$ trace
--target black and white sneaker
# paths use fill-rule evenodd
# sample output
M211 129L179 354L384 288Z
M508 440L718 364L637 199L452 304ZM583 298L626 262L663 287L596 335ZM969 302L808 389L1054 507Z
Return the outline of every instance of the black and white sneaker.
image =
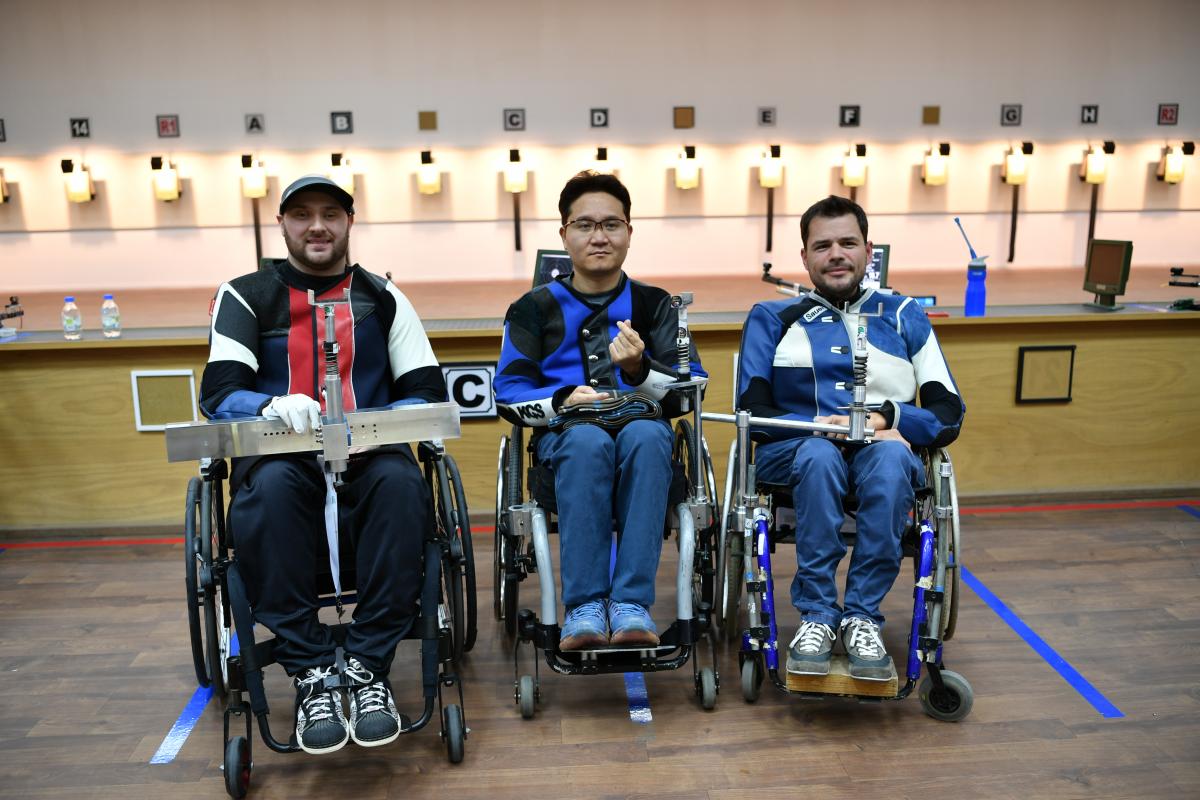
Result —
M350 738L339 690L326 688L324 679L337 673L333 666L308 668L293 677L297 691L296 708L296 740L302 750L311 754L324 754L340 750Z
M397 739L400 732L401 722L386 678L378 678L356 658L352 656L348 659L345 675L350 681L350 735L357 744L364 747L375 747L385 745Z
M885 648L881 638L879 625L873 621L862 617L847 617L842 620L839 629L840 637L849 658L849 672L851 677L862 680L885 681L890 680L893 670L892 661Z

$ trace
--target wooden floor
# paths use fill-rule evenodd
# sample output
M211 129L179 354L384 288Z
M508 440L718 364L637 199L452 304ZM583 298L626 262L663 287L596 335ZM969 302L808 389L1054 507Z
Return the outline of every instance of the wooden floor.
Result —
M924 715L917 698L879 704L801 701L767 686L754 706L741 700L733 649L718 655L724 685L715 711L703 712L692 694L692 669L646 676L652 722L632 723L623 676L563 677L542 670L543 703L535 719L523 722L512 700L509 650L491 617L490 531L477 533L482 630L464 668L468 738L464 763L451 766L433 726L373 752L352 746L325 757L272 754L256 740L252 798L707 798L1171 798L1200 797L1200 516L1170 504L1135 508L967 514L963 519L963 560L968 570L1125 715L1106 719L970 589L964 589L957 636L946 647L946 663L972 682L975 711L962 723L941 723ZM0 798L223 798L221 714L213 700L171 764L148 763L196 688L186 638L181 544L28 548L0 542L0 655ZM885 639L894 656L903 653L911 592L905 584L906 569L886 604ZM414 707L418 692L414 644L404 644L394 672L399 705ZM278 733L290 722L292 692L277 667L267 681ZM670 607L674 548L667 545L660 580L660 608ZM777 560L778 600L784 603L791 556L781 548ZM523 600L532 605L537 588L527 580ZM782 619L789 639L796 621L789 612Z

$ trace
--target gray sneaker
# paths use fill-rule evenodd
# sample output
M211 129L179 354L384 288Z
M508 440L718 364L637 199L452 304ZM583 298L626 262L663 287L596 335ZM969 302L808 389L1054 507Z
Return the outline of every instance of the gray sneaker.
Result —
M812 621L803 621L789 646L786 667L787 672L805 675L827 675L829 671L832 649L835 637L832 626Z
M839 627L839 634L849 658L849 672L852 678L863 680L886 681L891 679L893 670L891 657L887 653L880 635L880 628L874 621L859 617L847 617L842 620Z

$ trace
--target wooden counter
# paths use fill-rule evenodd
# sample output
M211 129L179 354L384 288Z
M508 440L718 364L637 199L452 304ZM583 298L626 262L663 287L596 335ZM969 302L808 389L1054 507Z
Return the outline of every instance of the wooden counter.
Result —
M1169 489L1191 494L1200 489L1200 450L1189 422L1200 394L1200 313L1169 313L1137 307L1113 314L1085 312L1080 305L1015 308L990 307L987 318L935 317L934 324L968 409L962 435L952 449L962 497L1140 492ZM175 524L181 519L185 484L196 466L167 463L161 433L135 431L129 373L132 369L193 369L198 381L207 355L206 331L200 327L126 331L120 340L104 340L92 331L79 342L65 342L55 333L31 333L0 345L0 531ZM1018 346L1076 344L1072 402L1019 406L1015 401ZM489 513L494 503L498 440L509 428L503 421L464 420L462 439L448 443L463 472L471 510ZM737 350L744 311L694 313L697 344L711 377L706 409L727 412L732 402L732 356ZM443 362L496 360L500 341L499 318L427 321L437 358ZM706 432L721 483L733 427L709 423Z

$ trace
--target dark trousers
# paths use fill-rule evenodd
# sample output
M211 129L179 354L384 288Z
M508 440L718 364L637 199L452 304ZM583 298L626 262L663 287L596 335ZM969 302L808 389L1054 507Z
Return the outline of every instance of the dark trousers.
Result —
M320 466L314 457L270 457L256 463L236 489L230 505L230 529L256 621L271 630L277 637L276 659L290 675L312 666L326 666L334 663L335 643L328 627L318 621L318 575L329 572L324 515L325 482ZM340 551L343 576L353 566L357 600L344 648L379 676L387 674L398 642L408 633L416 616L421 587L423 544L430 526L430 493L409 449L353 457L338 494Z

